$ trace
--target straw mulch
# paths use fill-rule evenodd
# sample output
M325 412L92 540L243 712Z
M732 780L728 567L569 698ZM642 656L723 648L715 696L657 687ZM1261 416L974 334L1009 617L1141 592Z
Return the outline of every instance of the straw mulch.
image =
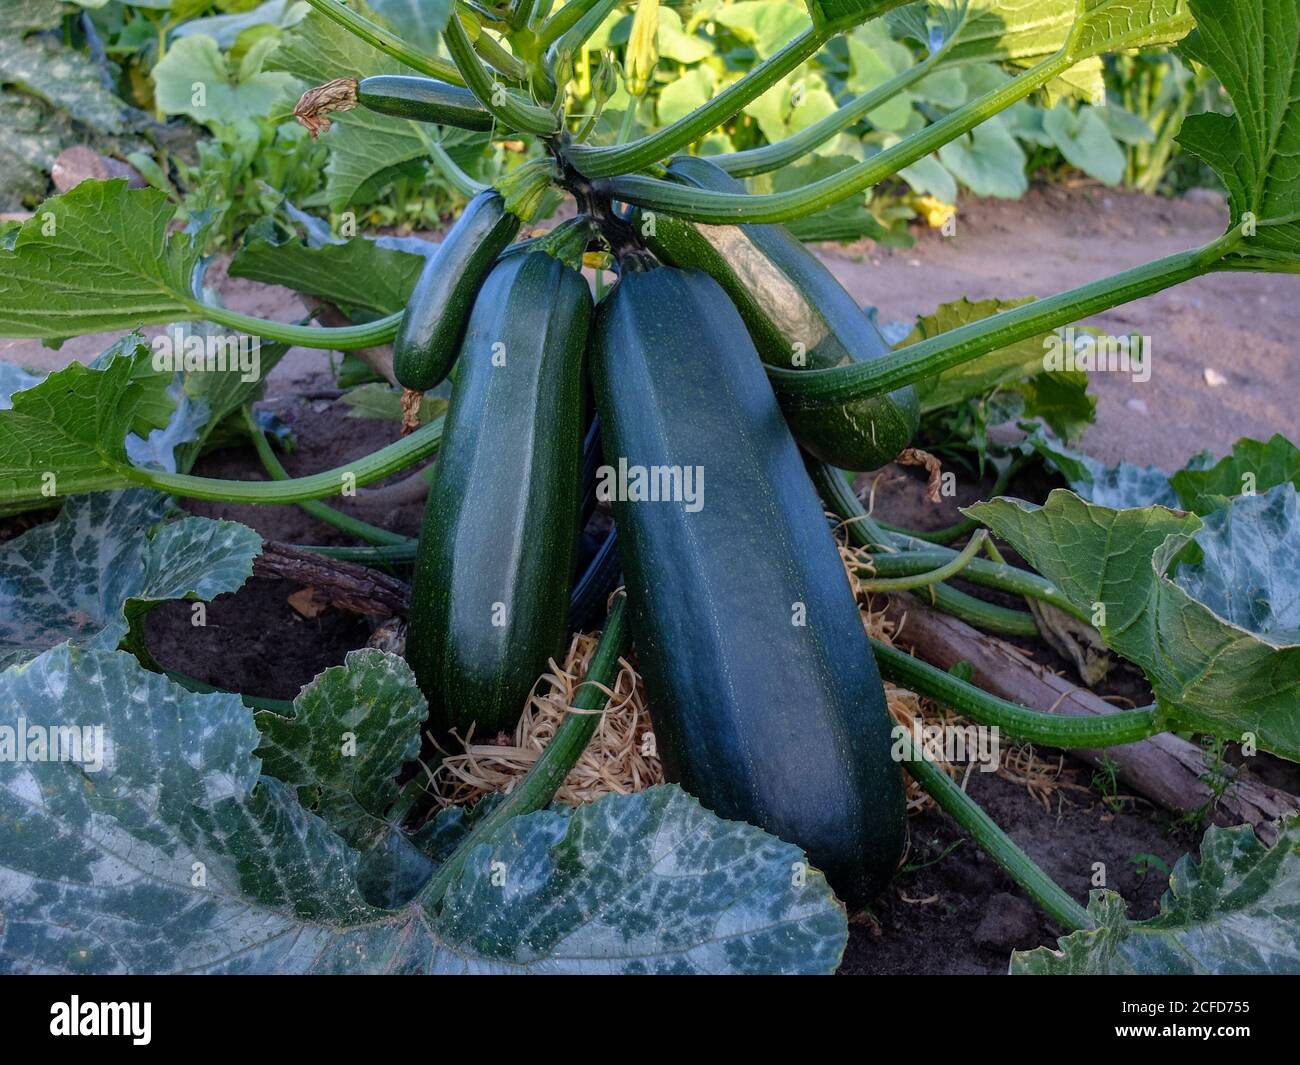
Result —
M593 634L575 634L562 663L551 660L550 669L536 683L513 735L492 737L465 736L430 773L429 791L440 806L471 803L491 792L507 792L531 767L572 707L572 701L598 641ZM555 798L568 806L590 801L610 792L631 793L663 781L663 768L656 754L644 687L632 664L624 660L599 728ZM1063 760L1044 761L1029 745L1003 749L998 774L1021 785L1047 807L1061 788L1078 788L1062 778ZM857 567L871 564L868 553L840 542L840 552L868 634L886 643L893 643L894 625L885 619L884 598L868 596L856 574ZM897 723L910 731L917 720L926 725L964 725L965 719L910 692L886 683L888 708ZM918 813L933 803L910 777L906 778L908 813ZM943 770L964 784L974 765L940 763Z

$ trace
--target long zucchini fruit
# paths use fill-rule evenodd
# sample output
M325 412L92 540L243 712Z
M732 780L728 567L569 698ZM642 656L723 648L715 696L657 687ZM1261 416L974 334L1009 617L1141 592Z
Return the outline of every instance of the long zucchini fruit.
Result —
M753 823L802 848L847 903L863 903L894 874L904 839L904 794L901 767L891 759L891 725L884 690L827 521L742 321L723 289L705 273L633 264L598 308L589 358L607 464L627 470L627 488L612 499L638 658L646 682L659 752L669 773L718 815ZM678 492L684 501L648 501L694 476L694 492ZM661 488L657 493L632 489L634 480Z
M460 353L460 363L420 538L414 574L407 657L430 704L430 722L437 734L456 729L463 738L472 724L477 736L490 738L515 726L531 686L564 644L580 503L584 356L592 309L590 290L582 276L545 252L506 257L491 271L475 302Z
M679 267L702 269L721 285L736 306L764 362L784 368L819 369L866 361L892 353L880 332L820 260L782 225L703 226L658 212L652 225L643 217L638 225L649 247L663 261ZM829 408L786 408L785 416L797 440L813 455L840 468L869 471L890 462L908 446L919 425L919 403L911 386L890 393ZM695 187L728 192L744 192L744 185L704 158L678 157L668 166L671 177Z
M408 301L394 344L394 373L400 385L423 393L442 382L453 365L476 294L497 258L518 232L520 220L506 209L501 195L491 188L475 197L426 263Z
M396 117L478 131L488 131L494 128L495 119L469 89L426 77L402 75L376 75L360 79L357 86L357 101L370 110Z

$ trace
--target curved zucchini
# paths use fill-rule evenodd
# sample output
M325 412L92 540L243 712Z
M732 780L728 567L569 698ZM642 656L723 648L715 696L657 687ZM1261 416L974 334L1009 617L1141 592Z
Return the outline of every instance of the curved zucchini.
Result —
M607 463L648 472L703 470L701 505L613 499L637 653L650 696L657 746L669 773L721 817L747 820L804 849L842 898L857 905L872 896L894 872L903 844L904 810L902 770L891 758L891 725L884 690L827 520L741 320L722 288L704 273L663 267L625 274L599 308L589 355Z
M581 491L583 364L593 302L585 279L549 255L536 252L504 259L491 271L474 305L462 347L453 395L419 542L414 575L407 656L429 704L432 727L442 735L454 728L464 737L472 724L480 738L514 727L532 684L564 646Z
M375 75L360 80L357 87L357 99L360 104L375 112L402 118L478 131L489 131L494 127L495 119L479 102L470 90L427 77L400 75Z
M818 369L873 359L892 351L878 330L819 259L785 228L778 225L702 226L659 212L653 226L639 225L647 243L659 258L677 267L702 269L720 283L738 309L765 363L783 367ZM893 460L909 444L919 425L920 409L914 390L909 386L888 394L827 409L785 411L787 420L797 440L813 455L838 467L855 470L874 469ZM745 190L742 184L704 158L677 157L668 168L671 176L697 187L730 192Z
M496 259L518 232L521 220L506 210L501 196L491 188L475 197L426 263L411 294L394 343L394 375L403 387L423 392L433 388L445 378L454 361L475 296Z

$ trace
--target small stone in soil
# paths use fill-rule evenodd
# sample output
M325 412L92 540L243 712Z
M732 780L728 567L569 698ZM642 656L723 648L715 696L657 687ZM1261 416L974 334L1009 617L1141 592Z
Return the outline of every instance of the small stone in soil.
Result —
M981 947L1001 951L1009 951L1016 948L1036 945L1038 935L1038 917L1031 904L1020 897L1006 893L998 893L991 897L974 935L975 942Z

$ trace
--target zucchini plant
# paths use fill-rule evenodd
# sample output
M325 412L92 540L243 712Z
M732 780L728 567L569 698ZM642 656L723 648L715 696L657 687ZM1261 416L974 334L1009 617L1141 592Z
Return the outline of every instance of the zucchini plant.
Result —
M351 307L352 325L278 324L228 310L201 287L202 218L177 231L164 196L117 182L85 182L0 233L0 334L53 340L110 329L127 333L99 361L9 383L0 417L0 504L8 513L63 504L57 517L6 544L0 574L0 740L82 719L103 723L100 785L82 760L7 757L0 765L0 862L7 896L0 965L19 971L832 971L847 940L846 907L868 904L895 873L904 844L904 769L1068 932L1061 949L1016 956L1014 971L1209 971L1300 967L1294 904L1300 822L1282 823L1271 849L1246 829L1209 830L1197 865L1181 863L1157 920L1132 924L1110 891L1083 906L1052 881L919 749L894 750L882 676L1014 737L1068 749L1128 744L1169 730L1199 731L1300 761L1300 617L1273 585L1300 549L1294 463L1252 495L1201 464L1114 508L1086 494L1102 475L1044 436L1027 443L1082 479L1041 506L999 497L968 509L969 518L1014 546L1036 572L977 558L985 533L960 552L881 527L863 512L841 471L888 463L912 441L925 395L962 393L962 373L1077 320L1216 270L1300 271L1300 19L1292 0L1118 0L910 5L909 23L939 59L1013 62L1018 73L883 151L800 187L753 192L739 180L794 162L920 78L889 82L780 144L703 160L689 150L851 28L903 6L902 0L809 0L805 29L697 109L642 137L569 109L575 57L617 0L454 2L434 55L403 39L360 3L309 0L313 11L291 34L286 69L330 80L305 94L297 113L310 128L413 138L471 203L448 237L390 292L379 245L247 243L235 266ZM1095 75L1101 56L1172 45L1219 77L1236 110L1186 118L1179 143L1218 171L1229 193L1230 225L1211 243L1047 298L1018 302L893 348L789 229L921 161L1037 91ZM415 562L406 657L357 650L286 704L211 688L157 667L144 643L142 619L160 600L206 600L243 584L262 542L240 523L172 516L171 498L306 506L370 543L351 559ZM1035 631L1032 615L985 604L941 583L953 575L1040 601L1087 621L1152 680L1154 705L1084 720L1022 708L866 637L825 510L881 559L879 588L932 587L935 604L995 631ZM181 320L262 339L264 360L292 345L352 352L395 341L394 373L412 399L452 376L450 411L346 467L297 478L284 475L249 410L260 380L157 368L139 327ZM536 766L510 794L427 818L410 772L423 730L510 729L536 679L579 619L604 631L574 708ZM673 783L560 812L547 805L584 747L630 648L645 675L657 744ZM438 454L419 543L348 519L320 502ZM524 145L524 159L491 188L482 186L441 147L450 130L477 130ZM270 481L219 480L189 472L207 442L232 424L260 448ZM575 548L596 467L621 471L611 496L616 530L584 573L575 573ZM628 74L644 82L656 36L643 28L629 39ZM575 215L544 233L516 238L564 196ZM601 272L594 301L581 268Z

